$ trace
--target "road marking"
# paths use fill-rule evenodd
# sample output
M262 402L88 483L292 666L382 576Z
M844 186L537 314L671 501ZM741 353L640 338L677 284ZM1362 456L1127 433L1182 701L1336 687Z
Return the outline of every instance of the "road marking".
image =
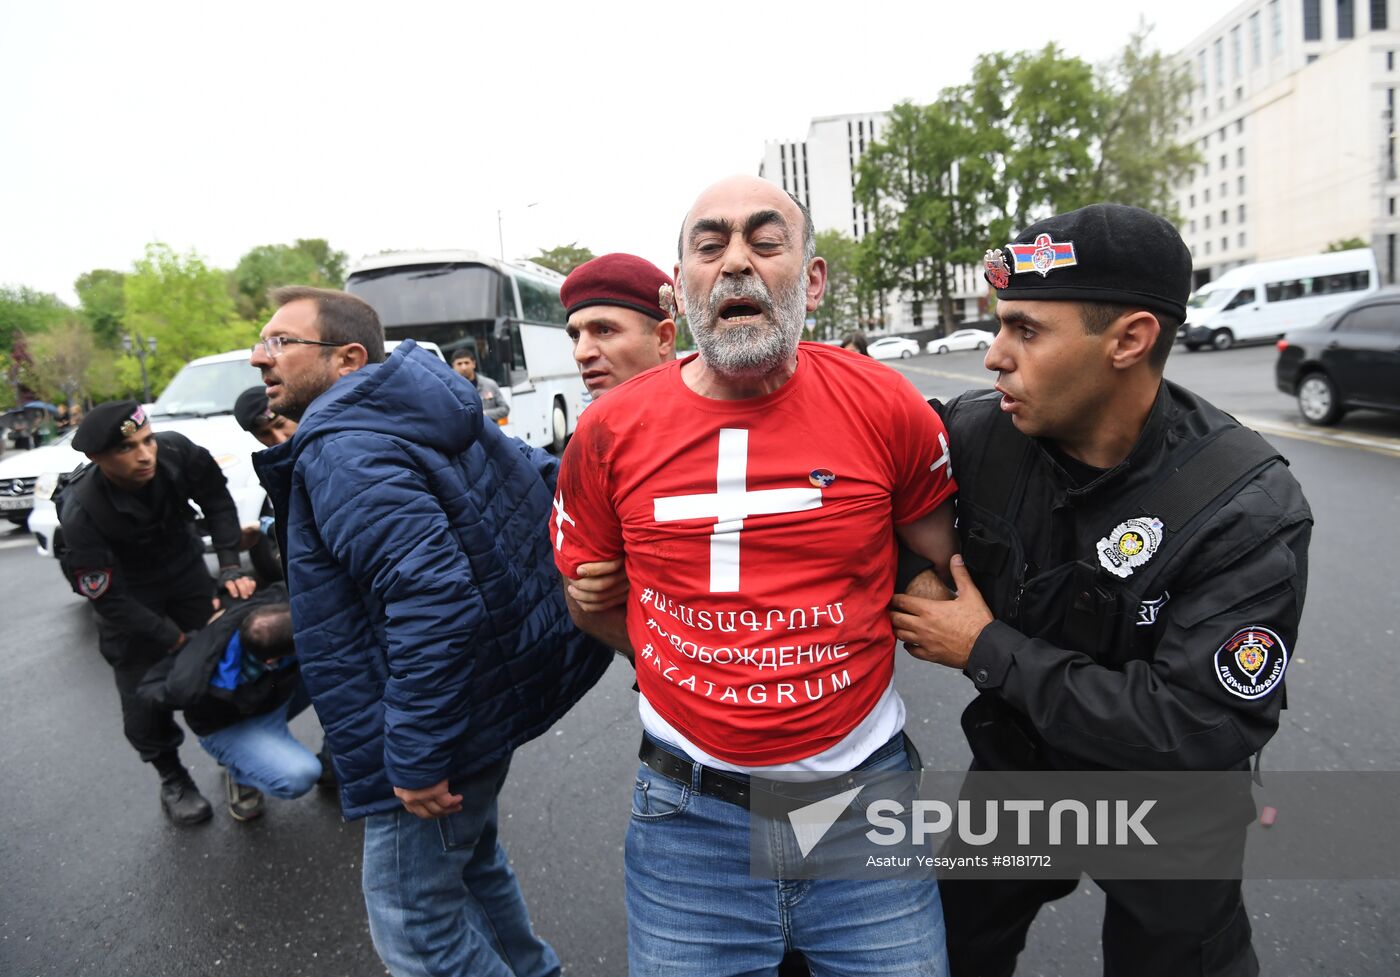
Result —
M1304 441L1341 447L1350 447L1391 456L1400 456L1400 439L1381 436L1352 434L1347 432L1324 430L1303 426L1301 422L1294 424L1273 421L1236 414L1237 421L1261 432Z
M993 375L989 373L977 376L947 371L935 370L924 367L909 365L901 363L900 369L942 378L965 381L984 387L990 388L994 383Z

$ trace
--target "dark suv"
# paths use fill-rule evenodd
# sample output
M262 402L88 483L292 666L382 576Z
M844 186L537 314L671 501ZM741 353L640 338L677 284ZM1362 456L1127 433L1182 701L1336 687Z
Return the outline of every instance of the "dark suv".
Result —
M1288 333L1278 343L1279 355L1276 366L1277 389L1296 397L1304 420L1321 426L1334 423L1351 407L1400 411L1400 290L1388 290L1372 295L1328 317L1317 327Z

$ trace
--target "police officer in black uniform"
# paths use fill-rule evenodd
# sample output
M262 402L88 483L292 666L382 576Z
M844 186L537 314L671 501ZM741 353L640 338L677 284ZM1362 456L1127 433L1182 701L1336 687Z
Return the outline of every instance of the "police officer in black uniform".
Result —
M999 376L995 391L969 392L942 408L959 485L958 526L963 552L952 568L959 596L946 602L895 596L895 632L915 656L963 670L979 693L962 716L977 770L1244 771L1276 730L1305 593L1311 514L1301 489L1273 448L1222 411L1161 376L1192 284L1190 254L1171 223L1144 210L1116 205L1095 205L1034 224L1007 246L986 253L986 278L997 289L1000 330L984 361ZM1095 880L1108 896L1103 939L1104 973L1113 977L1192 974L1251 975L1259 971L1237 879L1190 881ZM953 977L1009 976L1039 906L1076 890L1077 879L961 880L942 883Z
M203 626L212 614L216 587L204 564L202 543L190 502L198 504L219 557L221 590L232 596L248 597L256 584L239 566L240 529L236 509L219 466L207 451L176 432L154 433L141 405L134 400L103 403L87 414L74 437L73 447L93 461L63 491L59 506L64 546L60 560L73 591L89 599L98 614L99 650L114 670L122 708L125 736L144 761L154 765L161 779L160 796L163 809L175 824L190 825L209 819L212 811L177 756L183 735L169 710L155 706L136 695L140 680L150 666L184 646L190 632Z

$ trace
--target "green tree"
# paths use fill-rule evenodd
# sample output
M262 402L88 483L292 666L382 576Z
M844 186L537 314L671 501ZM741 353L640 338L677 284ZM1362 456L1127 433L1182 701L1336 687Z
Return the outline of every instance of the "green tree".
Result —
M249 345L256 339L258 326L239 317L226 285L226 273L207 266L197 253L179 254L163 243L152 243L124 280L126 330L134 338L157 340L157 353L146 361L153 395L190 359ZM131 355L118 359L118 371L124 390L136 394L141 391L139 362Z
M79 299L79 315L91 330L96 341L101 345L115 348L122 334L125 310L124 273L106 269L94 269L79 276L73 285Z
M277 244L257 246L244 254L231 274L231 282L236 309L242 318L260 322L269 317L272 311L268 293L272 289L287 285L297 284L336 289L343 288L348 260L346 253L332 249L325 239L297 239L293 245Z
M51 328L31 341L32 364L29 369L36 391L45 399L58 403L71 403L80 399L82 393L102 383L102 374L110 371L99 367L98 347L93 329L77 317Z
M832 340L841 338L848 332L865 326L870 315L871 298L862 287L859 271L859 244L848 235L836 230L827 230L816 233L816 253L825 259L827 267L827 288L821 304L814 314L816 323L812 338Z
M1020 229L1045 215L1078 207L1093 200L1092 181L1097 170L1096 150L1109 102L1092 66L1081 59L1064 55L1054 43L1032 52L983 54L975 63L970 84L950 91L982 138L982 150L994 176L982 205L993 209L1007 229Z
M857 167L856 200L875 215L873 230L863 237L857 266L863 282L872 289L901 292L913 302L916 324L922 321L923 303L935 298L945 328L953 323L951 267L979 260L989 235L987 199L997 174L987 134L978 128L976 115L968 111L961 92L953 90L928 107L902 103L892 109L879 142L870 145Z
M580 247L576 241L569 244L559 246L546 250L542 250L528 260L557 272L562 275L567 275L576 267L595 258L595 254L586 247Z
M1098 160L1085 202L1111 202L1142 207L1179 222L1173 189L1201 159L1194 146L1181 143L1176 137L1182 120L1188 112L1193 81L1188 67L1150 46L1150 27L1141 26L1120 53L1099 75L1104 108L1097 152Z
M1370 247L1370 243L1359 237L1351 237L1349 238L1336 240L1328 244L1324 250L1328 253L1358 249Z
M8 350L13 347L16 334L33 335L43 332L67 319L73 311L55 295L38 291L25 286L0 286L0 349Z

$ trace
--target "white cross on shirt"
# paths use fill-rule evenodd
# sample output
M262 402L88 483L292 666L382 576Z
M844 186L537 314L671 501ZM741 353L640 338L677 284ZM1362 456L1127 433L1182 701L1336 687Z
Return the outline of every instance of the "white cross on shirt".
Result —
M564 539L563 525L566 521L573 526L577 525L573 517L565 513L561 489L553 503L556 516L557 534L555 540L556 550L561 549Z
M943 432L939 432L937 437L943 453L930 467L930 472L937 471L940 467L947 466L946 475L951 481L953 476L949 444L945 435Z
M752 516L812 510L822 506L822 490L814 488L773 489L748 491L746 487L748 429L720 429L715 492L655 498L654 503L654 518L659 522L710 517L717 519L711 536L710 551L710 592L715 593L733 593L740 589L740 537L744 519Z

